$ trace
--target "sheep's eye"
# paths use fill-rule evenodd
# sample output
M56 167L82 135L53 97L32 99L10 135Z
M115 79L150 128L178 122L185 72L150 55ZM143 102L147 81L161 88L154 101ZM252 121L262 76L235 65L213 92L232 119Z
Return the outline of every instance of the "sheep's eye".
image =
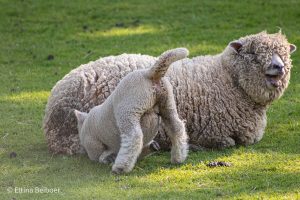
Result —
M258 55L256 53L252 52L248 52L247 54L249 59L253 62L256 63L260 63L258 57Z
M257 56L256 53L252 52L246 52L246 54L252 57L255 56Z
M248 52L248 54L251 54L256 55L255 51L252 49L251 48Z

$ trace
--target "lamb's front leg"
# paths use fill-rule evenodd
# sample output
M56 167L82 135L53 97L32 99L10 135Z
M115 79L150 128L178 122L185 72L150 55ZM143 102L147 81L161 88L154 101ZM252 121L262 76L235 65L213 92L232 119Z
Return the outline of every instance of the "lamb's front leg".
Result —
M139 123L134 123L132 124L128 121L126 125L123 124L119 127L121 132L121 144L120 149L117 156L114 164L112 168L112 172L118 174L129 172L132 170L142 150L143 144L143 135L142 130Z
M113 163L114 162L116 158L116 153L115 155L114 151L110 150L106 150L100 155L99 160L99 162L105 164Z
M152 140L149 144L145 145L143 143L143 148L141 154L139 156L138 160L140 160L147 156L148 156L160 150L160 146L159 145L156 141Z

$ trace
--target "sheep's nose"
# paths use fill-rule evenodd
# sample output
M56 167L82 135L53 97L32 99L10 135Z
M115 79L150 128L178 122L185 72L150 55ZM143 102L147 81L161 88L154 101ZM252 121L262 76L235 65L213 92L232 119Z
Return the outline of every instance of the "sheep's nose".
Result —
M274 53L272 57L271 65L275 68L280 69L284 67L284 64L282 60L278 54Z
M274 53L272 57L271 67L276 70L277 70L279 74L284 74L284 64L282 60L278 54Z
M283 75L284 73L284 66L282 65L273 64L272 67L272 68L277 70L278 74L279 75Z
M275 64L271 65L274 67L272 68L279 69L283 69L284 66Z

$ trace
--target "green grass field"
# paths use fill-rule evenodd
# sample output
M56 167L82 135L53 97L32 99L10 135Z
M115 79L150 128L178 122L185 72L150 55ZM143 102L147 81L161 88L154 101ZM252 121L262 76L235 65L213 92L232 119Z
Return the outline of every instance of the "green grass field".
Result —
M191 153L186 163L179 166L170 165L170 156L168 152L158 153L145 159L138 163L132 173L124 176L115 176L110 173L110 167L91 162L86 156L77 156L51 155L48 150L41 126L48 95L54 84L73 68L103 56L120 54L124 52L158 55L164 50L180 46L190 48L191 56L220 53L230 41L245 35L262 31L276 32L281 28L291 42L300 47L300 1L296 0L251 1L167 0L140 1L136 0L124 1L95 0L87 1L70 1L0 0L0 154L0 199L221 199L300 199L300 57L299 50L292 56L294 65L290 85L284 96L273 104L268 111L268 126L263 140L258 144L247 147L240 147L219 151L208 151ZM208 168L206 164L214 160L231 162L233 167ZM59 189L59 193L38 193L35 188ZM20 188L35 190L21 193Z

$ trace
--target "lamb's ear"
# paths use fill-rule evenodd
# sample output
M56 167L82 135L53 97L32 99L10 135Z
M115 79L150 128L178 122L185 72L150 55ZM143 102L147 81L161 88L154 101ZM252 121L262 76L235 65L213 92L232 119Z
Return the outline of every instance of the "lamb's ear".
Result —
M290 54L294 53L295 52L297 48L296 45L292 44L290 44Z
M87 113L78 111L79 110L74 110L74 113L77 119L78 123L83 123L87 116Z
M232 41L234 42L230 42L229 45L232 49L233 47L233 50L237 53L239 53L241 47L243 46L241 42L237 41Z

